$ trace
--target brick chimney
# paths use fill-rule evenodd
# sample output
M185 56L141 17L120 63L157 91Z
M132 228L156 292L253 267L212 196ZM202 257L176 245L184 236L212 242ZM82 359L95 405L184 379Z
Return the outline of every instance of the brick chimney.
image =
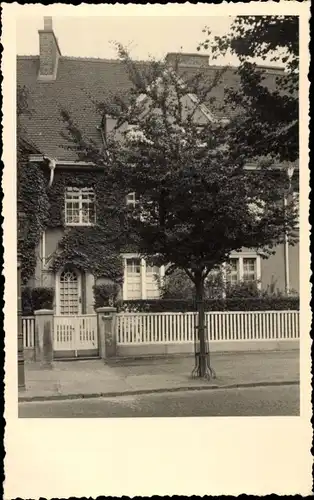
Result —
M197 54L193 53L190 54L186 53L168 53L165 59L167 64L174 66L178 65L180 67L203 67L209 65L209 56L201 54Z
M53 30L52 19L51 17L44 17L44 29L39 31L39 55L40 63L39 70L38 79L42 81L52 81L56 79L58 66L58 61L61 54L59 46Z

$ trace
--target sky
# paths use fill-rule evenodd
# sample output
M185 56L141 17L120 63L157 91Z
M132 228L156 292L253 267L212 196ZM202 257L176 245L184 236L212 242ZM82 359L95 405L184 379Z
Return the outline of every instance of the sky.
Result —
M111 42L117 41L129 47L134 58L139 59L146 59L150 56L161 58L168 52L176 52L180 51L196 53L197 44L205 38L202 30L206 24L210 24L218 35L227 33L232 21L226 17L219 17L212 19L199 16L195 17L159 16L121 16L99 17L65 16L63 17L53 17L53 26L62 54L67 56L113 58L117 55ZM38 54L38 29L43 28L43 16L38 16L17 18L17 54L22 55L31 55Z
M198 44L205 39L205 34L201 31L208 25L213 35L224 35L229 31L233 18L225 16L155 16L138 15L128 16L111 16L52 15L54 32L58 40L61 52L65 56L107 58L116 58L116 52L112 42L116 41L121 43L129 48L134 59L146 60L151 56L158 59L162 58L169 52L179 52L196 53ZM39 49L38 30L43 28L43 16L53 14L47 7L43 14L17 16L16 31L17 53L21 55L38 55ZM238 64L235 56L229 55L223 59L215 61L215 64Z

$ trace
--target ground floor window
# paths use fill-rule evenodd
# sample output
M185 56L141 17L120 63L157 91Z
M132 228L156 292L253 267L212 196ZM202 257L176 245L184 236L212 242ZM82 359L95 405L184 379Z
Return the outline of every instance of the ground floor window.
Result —
M145 260L135 256L124 256L124 281L123 294L124 300L131 300L152 299L159 298L159 292L158 279L162 274L163 270L156 266L151 266L146 263Z
M256 256L237 256L229 259L226 268L226 277L227 281L231 284L235 284L241 282L252 282L260 280L260 257Z

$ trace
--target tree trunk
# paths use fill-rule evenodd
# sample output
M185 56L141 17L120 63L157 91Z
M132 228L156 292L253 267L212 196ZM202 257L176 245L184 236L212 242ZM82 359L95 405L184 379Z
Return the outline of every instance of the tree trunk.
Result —
M196 297L198 317L198 334L200 346L199 361L199 375L202 379L206 374L207 361L206 344L205 319L204 296L204 279L200 278L195 284L196 290Z
M196 373L199 378L216 378L216 375L210 364L210 356L205 321L204 289L204 278L200 277L195 281L196 296L198 317L198 335L200 347L199 355L196 358L196 366L193 372Z

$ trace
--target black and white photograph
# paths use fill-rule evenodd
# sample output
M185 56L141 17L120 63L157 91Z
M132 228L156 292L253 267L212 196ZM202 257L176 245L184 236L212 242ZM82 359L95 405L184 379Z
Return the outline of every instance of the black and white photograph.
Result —
M309 323L301 321L302 292L307 293L310 277L306 274L308 254L308 185L303 192L300 181L308 179L307 148L300 160L300 82L309 67L300 65L301 14L241 11L215 10L215 15L200 15L196 5L194 15L179 15L166 15L168 4L156 15L138 11L138 15L105 14L73 7L69 15L60 3L58 11L51 4L31 14L24 5L16 16L16 110L16 129L15 174L16 208L11 198L9 210L16 220L15 244L17 285L15 298L16 342L15 361L18 420L30 426L45 419L66 423L70 419L94 419L126 421L137 419L156 422L189 421L194 429L202 416L209 427L219 417L247 417L301 417L301 338L310 337Z

